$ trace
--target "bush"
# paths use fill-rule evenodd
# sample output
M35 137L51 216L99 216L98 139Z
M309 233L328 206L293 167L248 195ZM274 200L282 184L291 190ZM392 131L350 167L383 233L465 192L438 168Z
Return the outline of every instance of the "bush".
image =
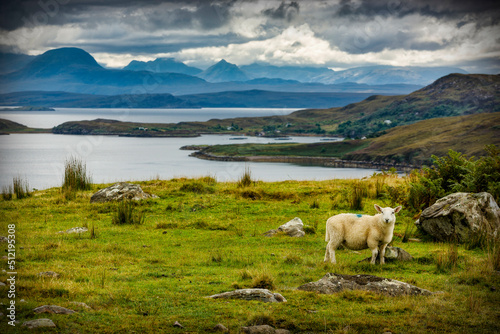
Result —
M425 167L420 171L414 171L406 178L406 184L391 187L387 187L388 194L393 204L399 203L409 210L417 213L426 208L434 204L438 199L455 192L468 192L472 193L483 192L487 192L491 193L497 202L500 202L500 150L494 145L484 147L488 155L477 159L473 157L469 158L461 153L450 150L447 156L442 157L432 156L433 162L433 166L429 167Z
M92 185L90 176L87 175L86 164L79 160L71 156L65 163L65 170L63 183L62 187L63 191L68 191L70 192L80 190L90 190Z
M144 214L141 212L136 214L134 212L135 206L129 201L120 202L114 215L112 218L112 224L119 225L139 225L144 223Z

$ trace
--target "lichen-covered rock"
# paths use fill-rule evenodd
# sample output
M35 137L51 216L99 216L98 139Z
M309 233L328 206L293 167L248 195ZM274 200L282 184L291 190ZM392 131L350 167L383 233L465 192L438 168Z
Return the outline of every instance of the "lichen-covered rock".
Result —
M496 237L500 232L500 209L492 195L486 192L476 193L454 193L440 199L433 205L423 211L419 219L415 223L419 228L439 241L446 241L455 240L459 242L465 242L475 234L481 234L491 238Z
M56 278L60 277L60 274L53 271L47 271L45 272L41 272L36 275L39 277L43 277Z
M429 295L433 294L431 291L417 287L407 283L385 278L369 275L348 275L329 273L319 280L319 281L307 283L297 288L298 290L309 291L313 291L324 294L331 294L340 292L346 290L356 290L369 291L390 296L415 295Z
M64 231L60 231L56 233L59 234L66 234L79 233L77 234L88 232L88 228L84 227L74 227Z
M40 319L37 319L24 322L21 326L22 327L26 327L30 329L36 328L47 327L56 327L56 326L52 320L44 318Z
M36 308L32 311L36 314L41 313L63 314L72 314L76 311L55 305L44 305Z
M412 261L413 257L407 252L401 248L397 247L387 246L386 249L385 258L386 262L397 261ZM379 252L376 259L376 263L380 263L380 254ZM367 261L367 262L371 260L371 256L360 261L361 262Z
M239 289L234 291L226 292L214 295L207 297L208 298L217 299L221 298L226 299L234 299L251 300L255 300L265 302L286 302L286 300L281 294L277 293L273 293L267 289L260 289L254 288L256 289Z
M305 236L304 227L304 225L301 219L297 217L295 217L295 218L280 226L275 230L271 230L265 233L266 236L273 236L277 233L283 233L289 236L294 237L301 237Z
M139 200L151 198L157 198L158 196L145 193L139 185L122 182L115 184L111 186L100 190L91 196L90 203L101 203L111 201L136 200Z

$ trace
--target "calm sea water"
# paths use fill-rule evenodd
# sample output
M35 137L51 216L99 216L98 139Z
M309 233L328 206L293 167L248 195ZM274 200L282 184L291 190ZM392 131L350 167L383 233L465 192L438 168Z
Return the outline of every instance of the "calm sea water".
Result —
M131 181L155 179L170 179L180 177L193 177L212 176L221 181L237 181L247 168L252 172L252 178L264 181L304 180L321 180L339 178L357 178L374 174L375 169L331 168L283 163L231 162L210 161L189 157L190 151L179 150L180 146L189 145L243 143L259 143L278 142L272 138L246 137L242 140L231 140L235 136L221 135L206 135L194 138L139 138L108 136L80 136L45 134L14 134L0 137L0 187L12 184L13 177L20 176L28 181L30 188L43 189L62 185L64 162L71 156L79 158L86 162L87 169L95 183L109 183L117 181ZM0 118L10 119L34 127L50 127L72 119L91 119L116 115L123 111L117 110L105 110L107 116L101 115L97 109L78 109L64 110L58 109L57 113L52 113L50 122L42 115L30 113L0 113ZM142 110L127 110L129 120L152 122L170 122L177 117L182 117L184 110L146 110L152 114L147 117ZM276 114L284 111L271 109L227 110L197 110L198 113L205 112L204 119L254 115L258 113ZM316 137L292 137L288 142L315 142L323 139Z

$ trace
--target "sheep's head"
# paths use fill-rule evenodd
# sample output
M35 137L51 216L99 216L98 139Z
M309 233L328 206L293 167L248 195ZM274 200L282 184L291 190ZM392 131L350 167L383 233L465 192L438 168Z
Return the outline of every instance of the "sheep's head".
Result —
M374 206L377 211L381 214L382 214L382 222L384 222L388 224L392 224L396 222L396 218L395 214L399 212L402 208L403 207L399 206L395 208L394 209L389 207L383 208L382 208L376 204Z

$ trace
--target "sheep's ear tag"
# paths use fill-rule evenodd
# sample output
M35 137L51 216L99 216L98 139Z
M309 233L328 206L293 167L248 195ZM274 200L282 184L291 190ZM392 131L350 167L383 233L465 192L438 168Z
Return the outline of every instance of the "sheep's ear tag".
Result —
M357 217L360 218L363 216L360 214L356 214Z

